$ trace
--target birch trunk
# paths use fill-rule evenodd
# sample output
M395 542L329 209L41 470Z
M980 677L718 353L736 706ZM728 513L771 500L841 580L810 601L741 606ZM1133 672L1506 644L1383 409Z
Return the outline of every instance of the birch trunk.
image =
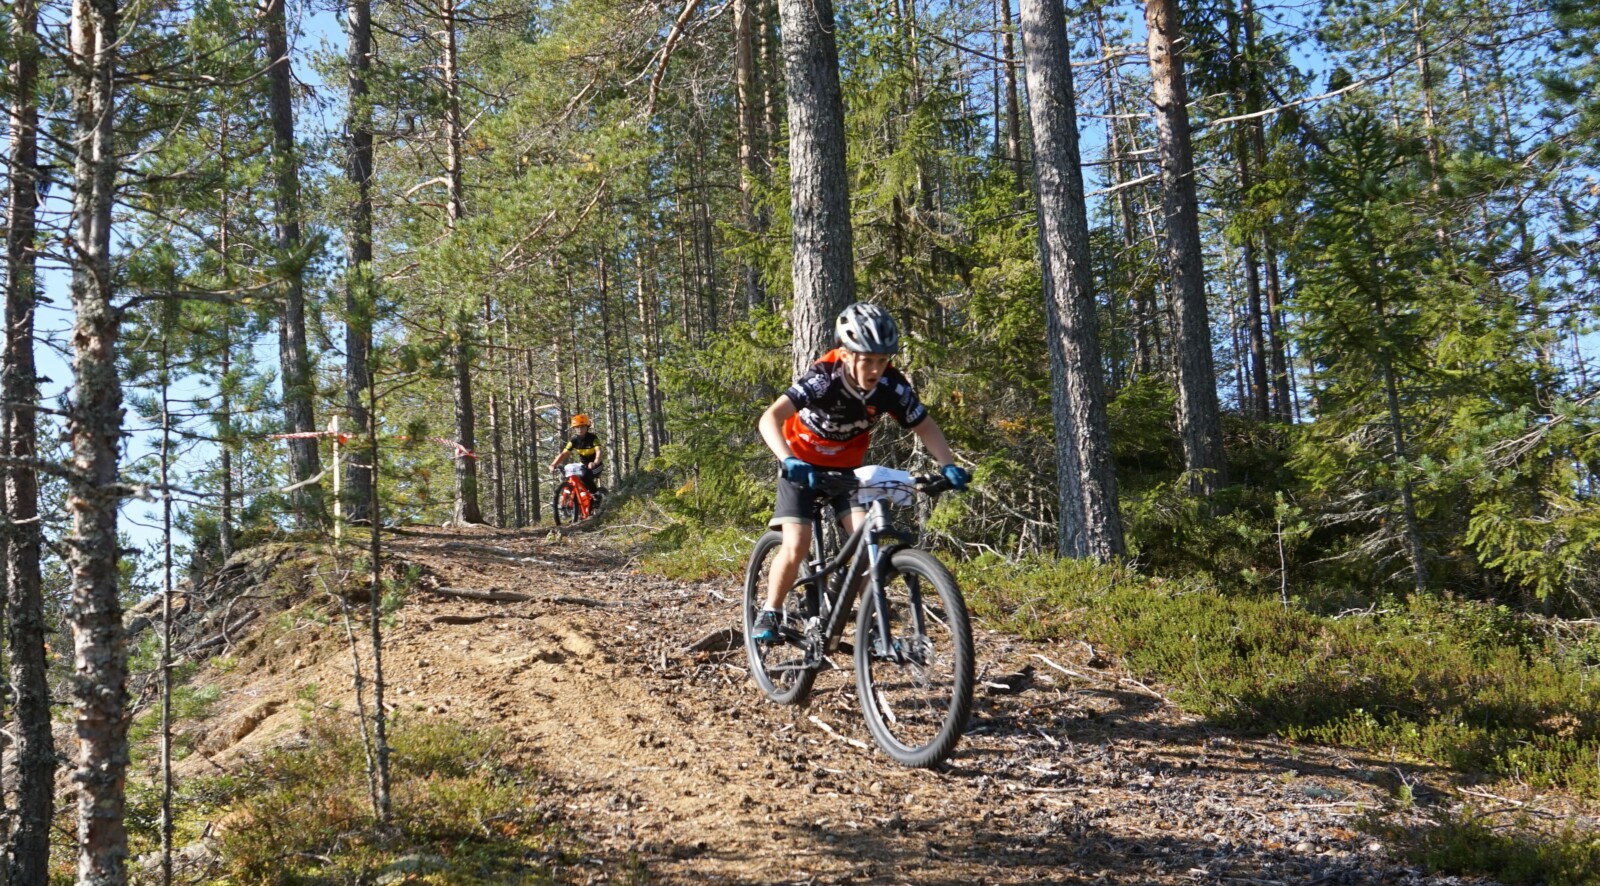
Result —
M1108 560L1126 553L1107 427L1096 312L1092 285L1087 222L1068 43L1062 9L1057 0L1020 0L1021 30L1032 132L1048 335L1050 348L1060 524L1058 548L1063 555Z
M834 10L831 0L779 0L788 97L793 262L792 375L800 376L834 341L833 320L855 297L852 236L845 161L845 136Z
M112 304L111 226L117 158L114 152L114 72L120 12L116 0L74 0L71 18L75 160L74 167L71 298L74 310L73 343L74 396L68 422L73 459L67 504L74 524L68 543L75 659L74 696L78 798L78 883L87 886L118 886L126 882L127 836L124 819L127 748L126 647L118 583L118 453L123 409L116 357L119 318Z

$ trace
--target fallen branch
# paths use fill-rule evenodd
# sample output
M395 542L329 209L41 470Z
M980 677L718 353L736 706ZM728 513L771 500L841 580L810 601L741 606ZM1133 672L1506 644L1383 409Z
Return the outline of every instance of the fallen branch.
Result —
M439 545L440 549L486 554L509 559L521 559L524 555L510 549L459 541L452 541Z
M836 731L828 724L815 715L809 715L809 720L827 734L836 739L862 750L872 750L867 744L859 740L844 736Z
M455 615L449 614L436 616L429 621L434 624L457 625L468 625L480 623L486 620L509 618L532 618L536 616L514 612L495 612L486 614L472 615Z
M1033 657L1038 658L1049 666L1061 672L1071 676L1091 682L1102 682L1097 679L1061 665L1047 657L1041 654L1035 653Z
M237 631L254 619L260 614L259 610L252 610L244 615L237 621L231 625L226 625L220 633L208 639L192 645L183 651L187 655L229 642L228 637L231 632Z
M536 599L529 595L508 592L494 591L481 591L469 589L462 589L439 586L439 587L423 588L426 592L441 596L495 602L527 602Z
M618 602L604 601L586 597L562 595L549 598L550 602L562 604L595 607L619 607L626 604Z
M737 627L728 627L714 630L687 647L684 651L689 653L730 651L738 648L743 640L743 631Z

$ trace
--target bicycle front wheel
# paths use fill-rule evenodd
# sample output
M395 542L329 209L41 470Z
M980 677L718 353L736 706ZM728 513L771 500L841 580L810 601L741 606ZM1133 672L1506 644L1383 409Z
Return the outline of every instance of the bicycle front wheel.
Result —
M759 643L752 638L754 623L766 600L770 575L781 548L782 533L770 530L760 538L753 550L747 569L743 609L743 625L746 649L752 676L769 699L781 704L797 704L807 698L818 672L811 661L812 651L804 630L804 588L793 589L786 598L783 612L784 624L778 642Z
M569 483L563 482L556 487L552 504L552 514L554 522L558 526L564 523L571 524L575 521L575 510L573 493Z
M937 765L951 754L963 733L973 703L974 653L966 606L955 579L935 557L916 548L893 551L883 585L887 631L881 627L876 604L870 590L859 602L855 655L857 690L867 724L876 742L896 761L906 766L924 768Z

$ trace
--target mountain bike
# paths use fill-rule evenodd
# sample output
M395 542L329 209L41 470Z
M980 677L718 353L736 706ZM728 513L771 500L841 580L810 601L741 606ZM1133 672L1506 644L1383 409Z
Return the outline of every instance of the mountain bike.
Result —
M896 761L910 767L933 767L947 758L960 740L972 707L974 686L974 652L967 610L956 580L936 558L915 546L916 537L895 524L890 505L912 503L915 493L936 496L952 486L938 475L918 477L876 466L852 472L819 472L814 486L820 493L812 522L812 560L802 564L785 602L779 640L763 644L752 639L753 624L766 599L769 574L782 542L782 533L770 530L757 541L747 568L743 612L745 643L753 677L767 697L780 704L797 704L807 699L818 673L833 666L828 656L841 652L853 654L858 698L874 741ZM864 520L849 537L838 543L824 535L826 501L840 493L852 493L869 506ZM843 636L859 593L864 592L850 641Z
M591 493L583 481L584 465L576 463L569 463L563 468L564 479L556 488L552 505L553 518L557 526L564 522L569 524L588 519L596 512L603 497L599 492Z

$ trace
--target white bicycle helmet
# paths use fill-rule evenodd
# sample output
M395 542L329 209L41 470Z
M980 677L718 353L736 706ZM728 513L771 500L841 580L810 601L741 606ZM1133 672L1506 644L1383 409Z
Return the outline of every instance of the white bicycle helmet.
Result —
M835 324L835 329L838 340L847 350L857 353L891 355L898 353L899 334L896 323L885 309L877 305L865 303L855 303L846 308L838 317Z

